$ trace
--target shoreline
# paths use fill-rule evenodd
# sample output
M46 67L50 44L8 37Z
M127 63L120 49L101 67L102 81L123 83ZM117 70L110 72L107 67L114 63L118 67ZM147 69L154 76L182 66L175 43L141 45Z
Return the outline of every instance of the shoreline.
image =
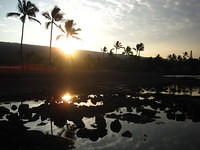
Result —
M20 73L14 74L0 74L0 98L2 99L6 98L19 97L26 97L26 98L34 96L36 97L43 96L43 97L48 96L60 95L65 92L69 91L73 93L78 93L85 92L89 93L102 92L108 90L113 90L122 86L140 87L157 86L171 84L175 81L178 83L183 84L196 85L200 85L200 80L191 78L185 78L163 77L162 75L154 74L136 74L128 72L114 71L70 71L72 72L60 73L38 73L18 74Z

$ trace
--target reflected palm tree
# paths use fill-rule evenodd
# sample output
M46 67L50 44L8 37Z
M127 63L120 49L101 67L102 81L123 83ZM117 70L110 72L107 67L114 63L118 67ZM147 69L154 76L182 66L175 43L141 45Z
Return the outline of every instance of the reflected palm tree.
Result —
M63 16L64 14L60 12L62 10L56 6L55 6L51 12L52 13L46 12L42 13L42 14L45 18L49 20L50 21L46 22L46 28L48 29L51 24L50 36L50 40L49 55L49 64L53 63L52 62L51 60L52 58L51 59L52 55L51 57L52 53L51 49L52 47L52 41L53 29L53 25L57 26L59 28L61 27L55 23L63 20Z
M61 27L60 26L61 31L65 34L61 34L57 36L56 40L61 39L59 38L65 35L67 39L68 38L70 37L80 40L80 38L76 35L80 34L77 32L82 30L79 28L76 29L75 27L76 23L75 24L74 20L66 20L65 23L64 29Z
M123 48L122 43L118 41L114 44L114 46L116 50L116 54L117 54L117 50L121 48Z
M21 41L20 50L21 64L23 65L24 61L23 63L23 45L22 47L23 43L24 29L24 27L27 16L30 21L35 21L39 23L40 25L41 23L36 18L36 12L39 12L39 10L36 6L36 5L29 1L24 0L22 1L23 0L18 0L18 6L17 4L18 10L18 12L13 12L7 13L7 17L19 17L19 18L22 22L22 26Z

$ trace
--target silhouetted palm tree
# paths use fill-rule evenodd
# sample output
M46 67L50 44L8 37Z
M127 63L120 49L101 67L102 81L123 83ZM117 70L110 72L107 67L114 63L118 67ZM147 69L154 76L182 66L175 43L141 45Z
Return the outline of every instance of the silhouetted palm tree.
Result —
M140 57L140 52L143 51L144 51L144 44L142 43L138 44L136 46L137 53L139 53L138 57L139 55Z
M189 57L188 52L184 52L183 55L183 59L185 60Z
M170 54L167 56L168 60L171 60L172 59L172 55Z
M131 48L130 46L126 46L128 47L124 48L124 52L122 54L130 56L131 55L133 55L133 51L132 53Z
M189 59L193 59L193 54L191 49Z
M103 53L107 53L107 47L105 45L104 48L102 50Z
M162 58L160 54L156 54L158 55L154 58L157 60L161 60Z
M110 48L109 55L112 56L113 56L113 52L114 48L112 48L111 50Z
M137 48L133 48L133 51L134 49L136 53L135 56L139 55L138 54L138 52Z
M122 45L122 43L118 41L114 44L114 46L116 50L116 54L117 54L117 50L121 48L123 48Z
M51 12L52 13L46 12L42 13L42 14L45 18L49 20L50 21L46 22L46 28L49 29L47 28L51 25L50 37L50 41L49 54L49 64L53 63L51 61L52 50L51 52L52 45L52 41L53 29L53 25L55 25L59 28L61 27L55 23L62 20L63 20L63 16L64 14L60 12L62 10L56 6L55 6Z
M178 54L177 59L179 62L183 60L181 55L179 55Z
M23 0L18 0L18 6L17 4L18 10L18 12L13 12L7 13L7 17L19 17L19 18L22 22L22 26L21 43L20 48L21 64L23 65L23 43L24 27L27 16L29 20L34 21L35 21L41 24L36 18L36 12L39 12L39 10L36 6L36 5L29 1L24 0L22 1Z
M76 36L80 33L77 32L82 30L79 28L76 29L74 26L77 24L73 21L75 20L66 20L65 23L64 30L61 26L60 28L62 32L66 35L66 38L71 37L76 39L80 39L80 38ZM65 36L62 34L60 35L58 35L56 39L58 40L61 36Z
M108 50L106 46L104 46L101 50L103 54L104 57L105 52L106 54Z
M177 59L176 53L175 55L173 52L172 57L172 61L176 61Z

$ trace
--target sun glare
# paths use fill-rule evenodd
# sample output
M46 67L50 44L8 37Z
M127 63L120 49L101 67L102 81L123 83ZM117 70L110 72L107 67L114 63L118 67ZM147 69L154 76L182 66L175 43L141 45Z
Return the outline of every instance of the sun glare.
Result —
M77 43L73 40L75 39L59 39L61 40L57 41L56 46L63 50L66 54L73 55L75 52L77 48L76 49Z
M70 101L72 98L72 96L68 93L66 94L63 96L62 95L62 100L64 100L66 102L70 102Z

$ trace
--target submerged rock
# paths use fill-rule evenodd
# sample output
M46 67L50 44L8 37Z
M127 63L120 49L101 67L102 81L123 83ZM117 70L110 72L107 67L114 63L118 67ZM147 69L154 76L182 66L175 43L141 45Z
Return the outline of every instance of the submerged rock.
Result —
M128 138L132 137L132 133L129 131L124 131L126 132L122 133L122 136L125 137L130 137Z
M17 106L16 105L12 105L11 108L13 111L17 110Z
M122 127L120 122L118 121L120 120L116 120L112 122L111 123L110 127L112 131L118 133L121 129Z

